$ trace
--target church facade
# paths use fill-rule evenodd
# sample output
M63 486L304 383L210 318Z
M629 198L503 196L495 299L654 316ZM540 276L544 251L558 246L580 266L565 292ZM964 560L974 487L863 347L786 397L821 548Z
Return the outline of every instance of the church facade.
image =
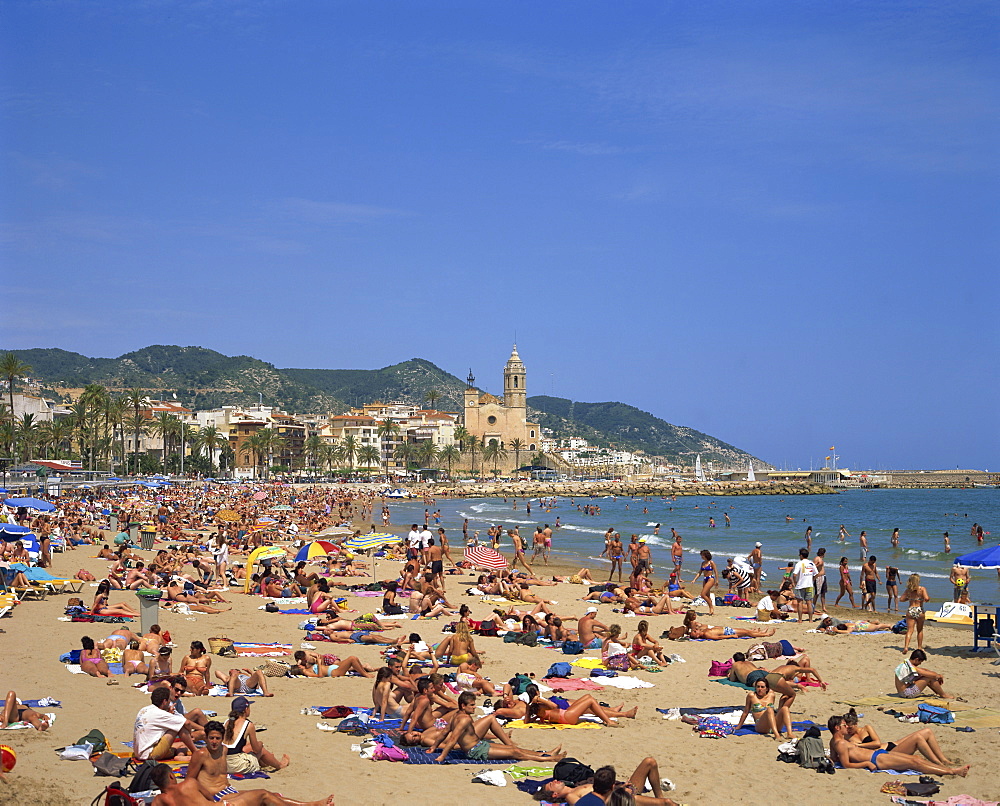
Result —
M515 467L516 456L511 444L515 439L520 440L520 464L524 464L530 455L540 450L541 432L538 424L527 421L526 386L526 370L515 345L504 369L504 397L500 399L488 393L480 393L475 386L475 379L470 371L464 396L464 426L473 437L484 438L486 443L495 440L508 451L508 459L500 464L505 470Z

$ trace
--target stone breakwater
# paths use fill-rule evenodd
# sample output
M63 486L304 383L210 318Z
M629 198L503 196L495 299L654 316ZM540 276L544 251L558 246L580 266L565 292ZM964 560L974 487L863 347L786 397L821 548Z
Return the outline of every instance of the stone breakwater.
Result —
M556 482L534 481L486 482L466 484L407 485L411 492L420 495L426 494L436 498L501 497L533 498L554 496L559 497L619 496L623 497L640 496L666 497L673 496L796 495L832 494L838 491L826 486L812 483L718 482L707 484L683 480L665 481L572 481Z

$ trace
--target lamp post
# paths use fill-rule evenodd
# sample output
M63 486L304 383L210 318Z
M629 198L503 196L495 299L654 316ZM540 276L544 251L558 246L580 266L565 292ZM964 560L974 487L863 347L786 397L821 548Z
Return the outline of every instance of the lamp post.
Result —
M183 478L184 472L185 444L185 422L183 418L181 420L181 443L180 462L180 474Z

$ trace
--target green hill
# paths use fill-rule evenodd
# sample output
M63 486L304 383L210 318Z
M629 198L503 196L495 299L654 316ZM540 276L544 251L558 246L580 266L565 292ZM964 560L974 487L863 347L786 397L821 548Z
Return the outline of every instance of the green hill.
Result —
M200 409L232 405L254 405L260 400L290 412L314 414L342 413L350 407L380 401L424 405L431 389L439 393L435 408L461 413L465 382L424 359L416 358L383 368L371 370L280 368L249 356L228 356L206 348L154 345L114 358L93 358L57 348L11 351L32 368L31 375L44 388L64 392L95 382L115 391L137 387L152 395L167 397L174 393L188 407ZM704 460L743 466L751 457L762 470L767 464L735 447L691 428L673 425L649 413L621 402L583 403L555 397L539 396L528 398L529 416L558 437L581 436L598 445L637 450L690 464L699 452Z

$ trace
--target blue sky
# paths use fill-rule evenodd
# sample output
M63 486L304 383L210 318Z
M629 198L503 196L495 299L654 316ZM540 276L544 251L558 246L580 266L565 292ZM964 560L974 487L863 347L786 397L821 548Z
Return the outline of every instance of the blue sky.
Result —
M0 266L5 292L0 348L59 347L93 356L115 356L152 343L193 344L267 360L280 367L374 368L421 356L464 378L470 366L486 389L501 391L501 370L515 336L528 371L529 391L589 401L620 400L719 437L779 465L808 468L834 446L849 467L1000 468L998 217L998 54L1000 11L995 3L646 2L474 3L23 0L0 3Z

